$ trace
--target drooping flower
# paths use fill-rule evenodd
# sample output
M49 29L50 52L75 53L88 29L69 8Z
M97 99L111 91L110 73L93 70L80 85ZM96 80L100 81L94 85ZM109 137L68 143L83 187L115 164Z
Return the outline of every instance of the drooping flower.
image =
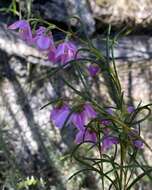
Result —
M136 148L141 149L143 148L144 144L142 140L134 140L133 143Z
M32 44L33 42L32 32L29 24L26 20L20 20L14 23L9 26L8 25L8 29L13 29L11 30L19 29L19 34L22 40L26 41L28 44Z
M76 135L75 142L77 144L79 144L86 141L91 141L89 142L95 143L97 140L96 133L93 132L88 130L89 129L81 129L83 130L79 130Z
M76 55L77 49L75 45L71 42L62 42L64 43L59 44L56 50L56 52L55 59L63 65L67 63L69 61L74 60Z
M56 62L56 50L55 46L53 46L49 48L48 56L48 60L52 62L54 65Z
M40 26L36 31L35 33L34 40L35 44L38 49L44 51L42 50L47 50L51 47L54 46L53 38L51 33L46 34L47 30L45 27Z
M135 108L132 106L128 106L127 111L129 112L127 113L131 113L134 112Z
M111 148L114 144L118 144L118 142L119 142L117 138L113 136L107 136L105 135L102 140L102 144L101 148L104 152L105 151Z
M84 125L87 125L89 121L97 116L97 114L95 110L93 108L89 103L85 103L81 109L81 111L73 113L72 116L72 121L75 126L80 130L84 128Z
M56 107L52 109L50 117L53 122L54 125L59 128L62 128L64 124L66 121L66 119L68 124L70 121L70 109L68 105L61 105L63 106Z
M95 77L100 71L100 67L96 64L90 64L88 68L89 73L91 77Z
M87 104L84 104L84 108L83 113L84 111L85 119L86 123L88 123L90 119L96 118L97 114L97 113L89 103L85 103Z
M107 110L106 108L106 111L108 114L113 115L113 109L112 108L108 108Z
M144 144L142 140L140 140L138 136L139 136L139 131L137 129L133 129L128 135L132 143L136 148L141 149L143 148Z
M110 120L104 119L102 119L101 122L102 125L107 126L111 125L112 124Z
M81 112L76 112L72 114L72 121L75 126L80 130L83 130L85 123L85 116L83 111Z
M39 26L39 27L35 32L36 35L39 36L43 35L46 31L46 28L42 26Z

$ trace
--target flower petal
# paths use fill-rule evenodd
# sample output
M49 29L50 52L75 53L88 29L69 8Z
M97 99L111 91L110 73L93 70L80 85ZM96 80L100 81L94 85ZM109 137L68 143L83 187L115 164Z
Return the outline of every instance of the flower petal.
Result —
M84 111L83 111L85 116L85 120L86 124L90 121L89 120L94 118L98 115L97 114L96 112L90 104L85 104L84 107Z
M91 77L95 77L100 71L100 67L96 64L90 64L88 68L89 73Z
M70 110L68 106L65 105L60 108L54 108L51 112L51 117L50 115L52 122L53 120L53 123L56 127L61 128L62 128L66 120L68 119L67 123L68 121L68 123L70 122L70 118L68 118L70 113Z
M127 111L129 112L127 113L131 113L134 112L135 108L132 106L128 106Z
M62 64L64 64L74 59L75 57L75 56L77 49L75 45L71 42L64 42L60 44L59 44L56 51L56 57L55 55L56 60Z
M104 136L102 142L102 150L105 151L111 148L114 144L118 144L118 139L116 137L110 136Z
M77 134L76 133L75 143L78 144L79 144L86 141L91 141L89 142L95 143L97 139L96 134L94 132L90 132L86 129L82 130L79 130Z
M28 26L28 22L25 20L21 20L17 21L9 26L8 25L8 29L14 29L12 30L20 28L21 29L29 27Z
M41 50L46 50L50 47L51 43L51 42L50 38L42 35L42 36L39 37L36 42L37 47Z
M72 117L72 121L75 126L80 130L83 130L84 129L85 121L84 115L83 112L79 112L81 113L73 113Z
M136 141L133 141L134 146L139 149L142 149L144 144L143 141L139 140L134 140Z

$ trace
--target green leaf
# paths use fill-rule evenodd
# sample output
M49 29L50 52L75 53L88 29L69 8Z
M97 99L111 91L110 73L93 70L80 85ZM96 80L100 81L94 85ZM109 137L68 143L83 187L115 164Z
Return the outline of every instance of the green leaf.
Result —
M147 171L145 171L141 174L134 180L132 182L127 188L126 190L130 190L140 179L152 172L152 168L148 169Z

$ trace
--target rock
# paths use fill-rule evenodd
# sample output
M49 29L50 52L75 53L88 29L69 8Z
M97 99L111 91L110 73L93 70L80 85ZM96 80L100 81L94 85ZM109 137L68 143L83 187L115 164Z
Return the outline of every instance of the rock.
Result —
M130 61L148 60L152 59L152 37L147 35L130 35L132 36L128 36L119 38L115 45L114 52L114 56L116 59ZM97 35L93 40L97 48L100 49L106 54L105 42L102 40L103 38L101 35Z
M64 0L66 1L58 0L59 1L51 0L47 1L35 1L33 8L33 13L35 14L41 15L41 17L45 19L52 20L68 24L69 23L68 18L75 15L79 16L85 27L85 31L88 35L92 35L96 30L98 28L103 28L103 24L110 24L118 28L120 28L125 25L123 24L133 27L146 28L151 26L152 18L151 10L152 6L151 0L133 0L135 1L129 0L88 0L90 1L84 0ZM95 24L98 20L97 25Z
M58 23L62 26L66 28L69 24L76 27L77 29L82 31L89 36L93 35L97 29L104 29L104 24L108 25L109 23L117 28L121 28L125 25L130 26L134 28L146 29L148 30L151 26L152 20L152 16L151 12L152 6L151 0L133 0L135 1L129 0L63 0L32 0L32 9L31 13L32 17L40 17L47 20L51 22ZM27 8L26 1L20 0L20 5L23 12L26 16L29 16L30 12ZM84 25L84 30L81 25L69 19L69 18L73 16L78 16ZM0 3L0 7L7 6L7 8L9 3L4 2ZM1 15L2 20L6 20L5 16Z
M136 26L140 25L143 27L149 27L152 21L152 13L151 15L152 4L151 0L133 0L135 1L129 0L94 0L96 1L89 0L89 1L93 16L98 20L103 23L109 23L116 26L122 26L124 23L130 26Z
M93 16L91 12L88 4L86 0L64 0L66 1L61 0L55 1L57 0L52 0L48 1L35 1L35 3L33 5L33 10L36 14L40 14L43 19L52 20L59 22L62 22L68 25L70 23L70 17L74 16L78 16L83 24L84 24L85 29L85 33L88 35L91 35L95 30L95 22L93 18ZM73 25L76 25L77 22L75 22L71 21L72 26ZM79 23L77 30L81 28L80 27L82 28Z

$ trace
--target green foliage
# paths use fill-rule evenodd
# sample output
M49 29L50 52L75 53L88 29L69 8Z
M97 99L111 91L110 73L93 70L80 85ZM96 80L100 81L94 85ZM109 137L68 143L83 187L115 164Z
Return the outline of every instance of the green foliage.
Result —
M33 176L29 177L28 177L24 180L23 180L17 184L17 188L21 190L26 189L28 190L32 188L35 189L38 187L40 187L44 189L45 185L45 183L42 178L38 179L37 179Z

